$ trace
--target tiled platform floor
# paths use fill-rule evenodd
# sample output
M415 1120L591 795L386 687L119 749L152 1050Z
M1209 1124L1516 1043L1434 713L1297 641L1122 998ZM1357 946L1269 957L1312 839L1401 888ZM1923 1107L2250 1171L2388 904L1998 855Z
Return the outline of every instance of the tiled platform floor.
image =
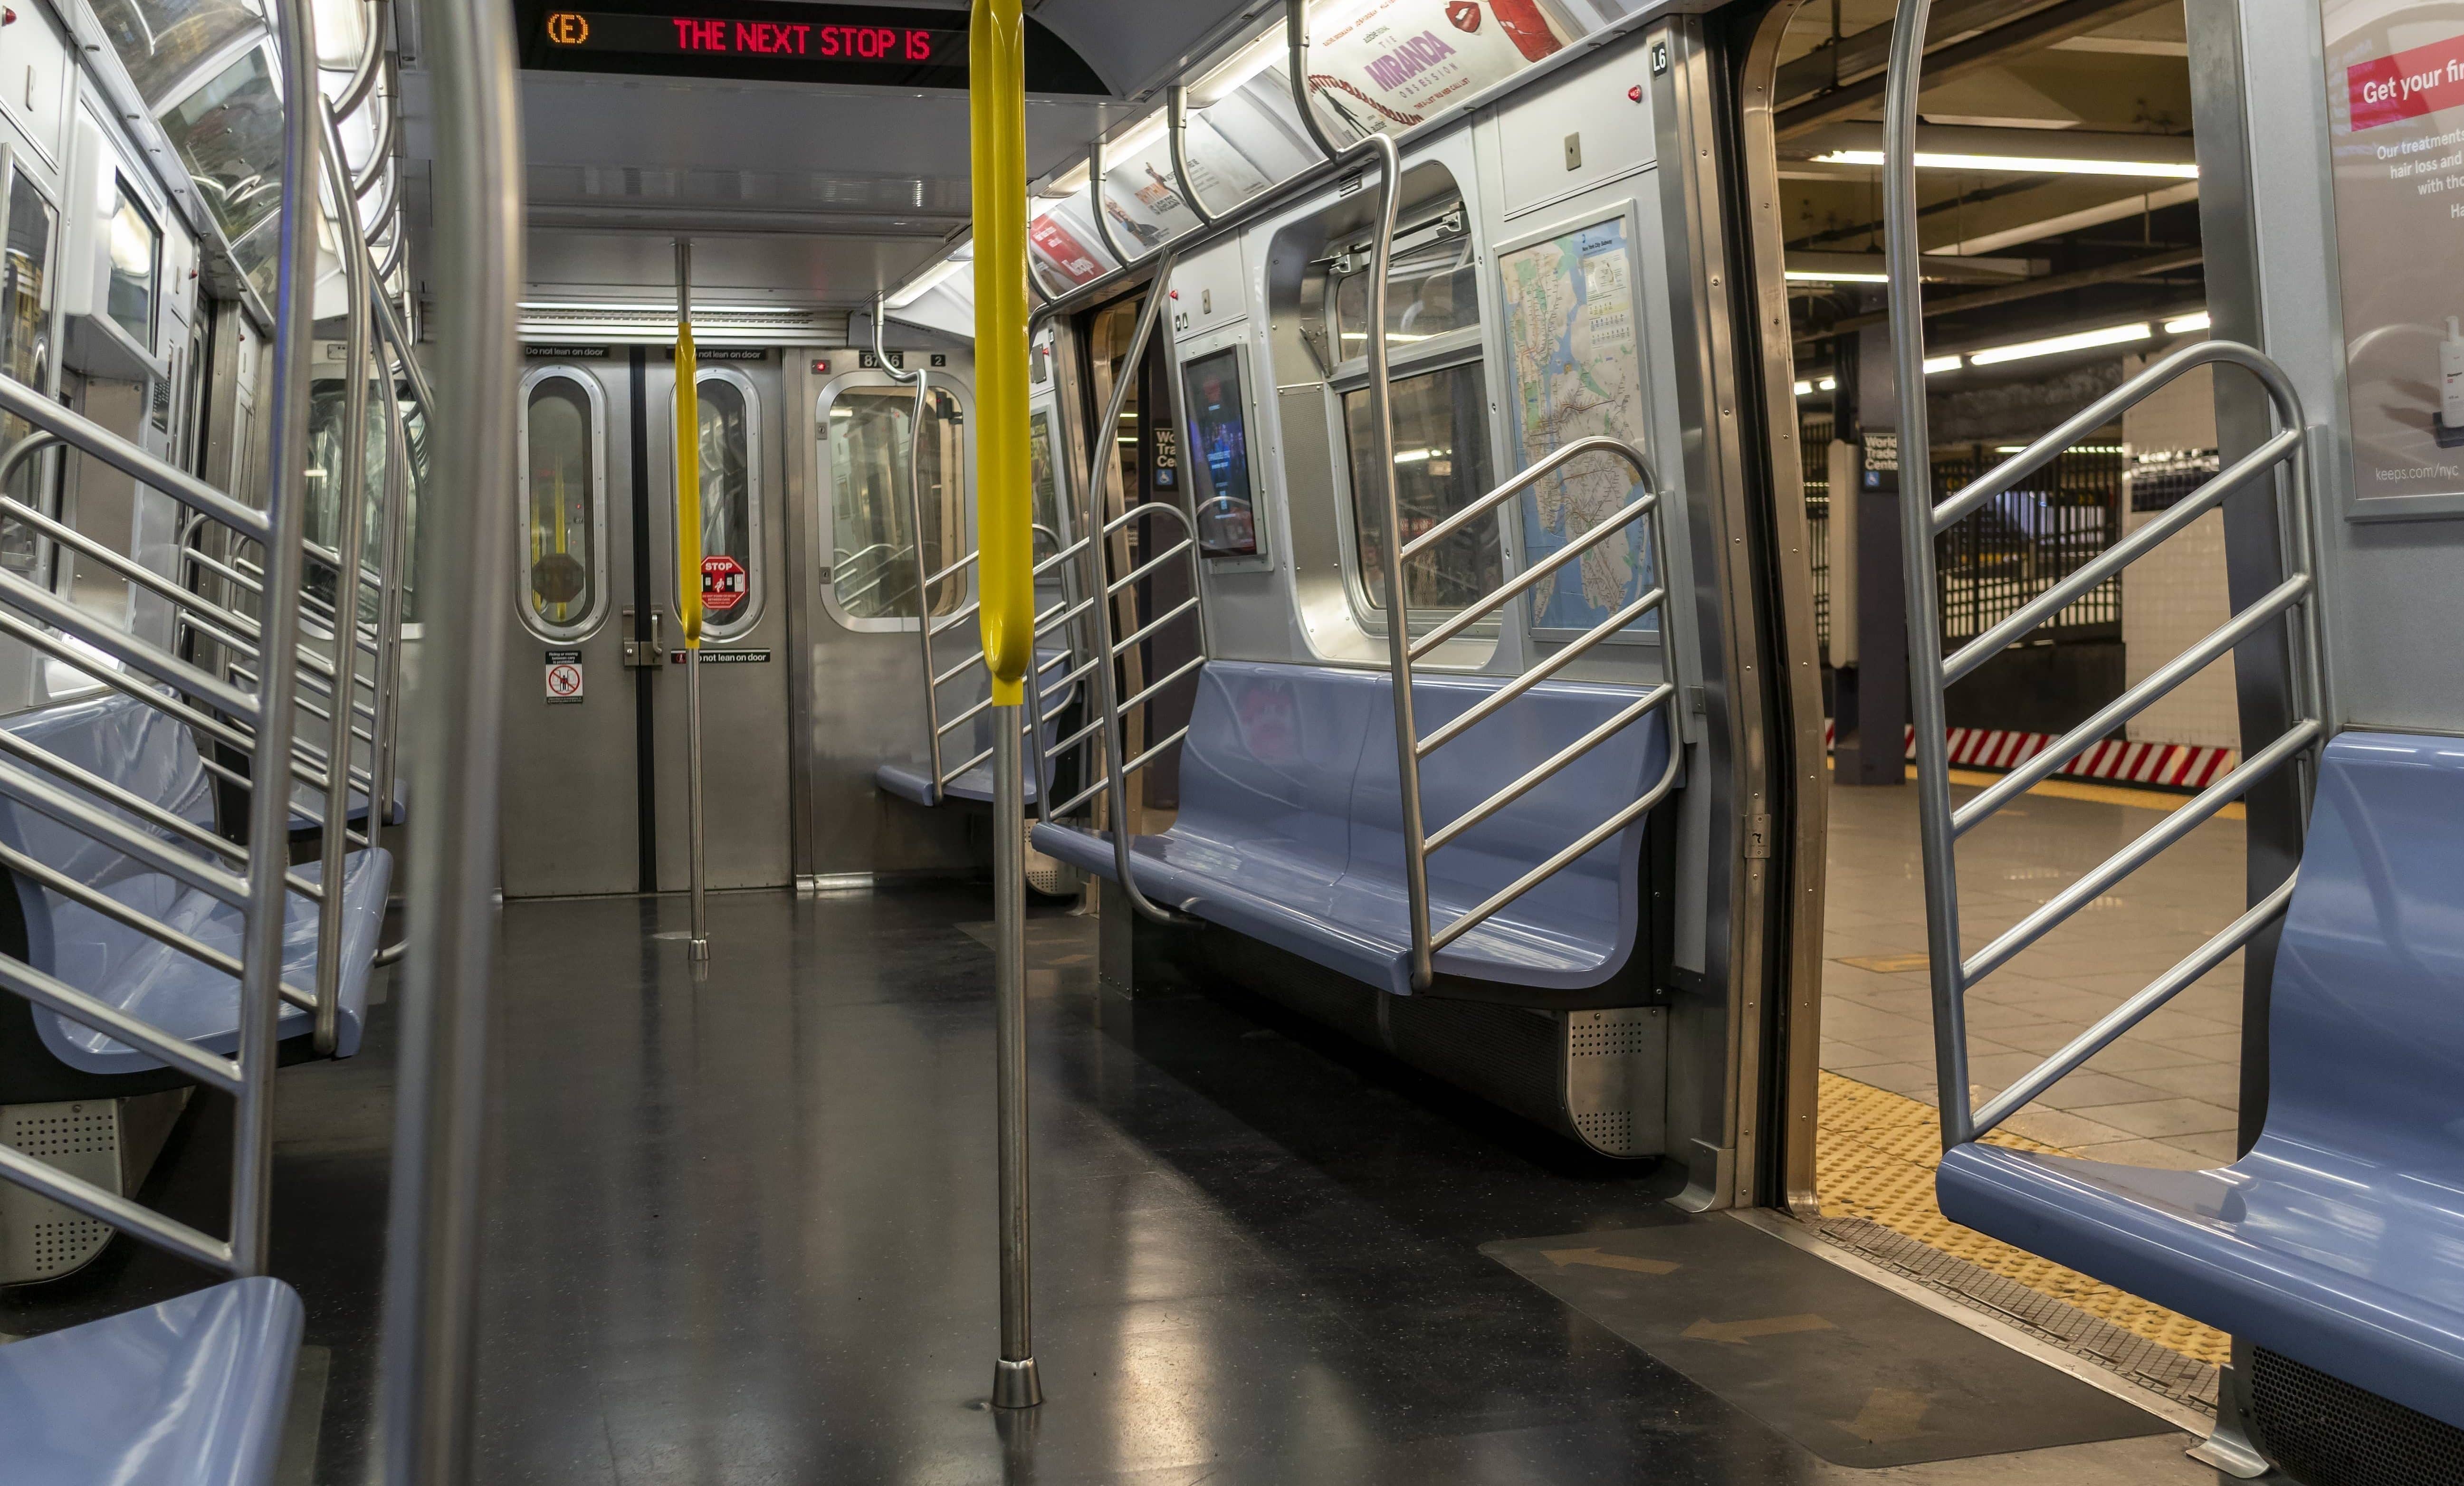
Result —
M2238 819L2212 819L1977 987L1969 997L1970 1078L1981 1099L2017 1078L2242 911L2245 829ZM1932 1103L1936 1093L1915 791L1911 788L1835 788L1831 795L1822 1067L1857 1081ZM2235 956L2008 1122L2013 1132L2097 1160L2188 1169L2225 1164L2234 1158L2240 1027L2240 958ZM2033 794L1962 840L1963 934L1969 954L2152 823L2180 798L2058 786L2087 798Z

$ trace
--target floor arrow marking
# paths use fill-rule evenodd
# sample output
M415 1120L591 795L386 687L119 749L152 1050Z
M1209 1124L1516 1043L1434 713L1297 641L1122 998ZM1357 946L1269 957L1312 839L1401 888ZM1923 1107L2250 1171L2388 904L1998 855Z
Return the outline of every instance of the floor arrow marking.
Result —
M1612 1254L1595 1248L1540 1251L1558 1268L1580 1265L1655 1276L1669 1274L1683 1267L1676 1262Z
M1682 1334L1684 1338L1742 1345L1759 1337L1834 1329L1834 1324L1818 1315L1800 1314L1717 1323L1706 1319L1697 1321Z

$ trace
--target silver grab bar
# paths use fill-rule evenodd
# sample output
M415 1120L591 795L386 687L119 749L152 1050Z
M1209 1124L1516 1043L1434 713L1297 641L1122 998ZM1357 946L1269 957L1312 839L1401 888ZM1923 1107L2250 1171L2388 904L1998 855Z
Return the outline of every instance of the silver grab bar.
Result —
M1898 458L1914 732L1942 1139L1946 1148L1981 1137L2262 931L2284 912L2294 886L2290 875L2226 928L1978 1109L1969 1087L1965 996L1977 983L2277 769L2291 763L2305 814L2319 750L2330 733L2321 682L2315 558L2315 448L2321 433L2308 425L2291 379L2262 352L2235 341L2209 340L2168 354L1939 504L1933 500L1927 404L1922 395L1900 398ZM2263 475L2273 487L2281 578L2277 586L1959 810L1950 803L1946 716L1947 686ZM1955 841L2087 746L2263 628L2284 624L2296 715L2283 732L1971 956L1963 952ZM2166 512L1947 658L1937 603L1937 536L2190 368L2210 364L2239 366L2260 383L2271 404L2277 432ZM1925 352L1914 157L1917 108L1930 0L1900 0L1886 82L1883 178L1890 324L1898 386L1923 388Z

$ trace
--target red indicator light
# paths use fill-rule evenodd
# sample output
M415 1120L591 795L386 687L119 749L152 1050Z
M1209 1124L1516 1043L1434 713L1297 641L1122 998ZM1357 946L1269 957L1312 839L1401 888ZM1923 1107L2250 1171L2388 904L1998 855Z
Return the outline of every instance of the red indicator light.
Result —
M1642 99L1643 92L1639 84L1629 87L1626 95L1630 101L1639 103Z
M828 374L831 365L828 361L816 358L811 364L812 373L819 375Z

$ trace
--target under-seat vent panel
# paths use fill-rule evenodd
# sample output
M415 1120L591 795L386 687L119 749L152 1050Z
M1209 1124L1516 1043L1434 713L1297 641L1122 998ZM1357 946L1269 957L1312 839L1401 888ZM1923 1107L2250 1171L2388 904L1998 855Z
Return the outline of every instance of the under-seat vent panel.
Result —
M2464 1431L2261 1346L2254 1349L2251 1382L2253 1418L2262 1450L2277 1464L2305 1486L2452 1486L2464 1481Z

